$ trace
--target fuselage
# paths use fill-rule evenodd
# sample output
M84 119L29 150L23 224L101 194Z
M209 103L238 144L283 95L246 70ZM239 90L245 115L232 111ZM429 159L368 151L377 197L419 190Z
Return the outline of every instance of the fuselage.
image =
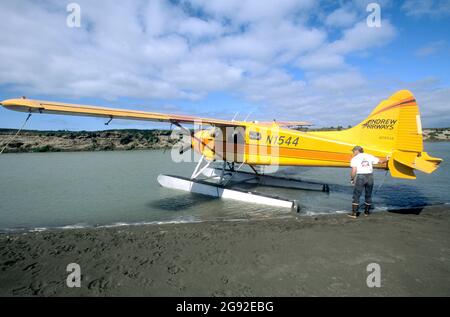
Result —
M252 165L310 166L348 167L352 156L351 149L356 145L350 140L340 140L341 135L334 132L306 132L284 128L279 126L275 123L271 125L259 125L255 123L249 123L242 127L221 129L201 130L196 132L192 140L192 148L210 160L225 160L230 162L245 163ZM381 158L386 156L386 151L368 148L370 153ZM380 165L379 168L385 168L385 165Z

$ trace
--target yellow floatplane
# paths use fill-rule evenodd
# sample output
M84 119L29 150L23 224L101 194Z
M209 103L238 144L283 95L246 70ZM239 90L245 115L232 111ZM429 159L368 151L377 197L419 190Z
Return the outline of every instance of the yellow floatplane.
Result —
M32 114L39 113L102 117L109 119L124 119L172 123L190 135L190 143L179 150L181 154L192 148L202 156L190 178L160 174L157 181L163 186L218 197L299 209L297 201L234 188L235 183L248 183L269 186L329 191L328 185L280 177L272 174L262 173L259 166L305 166L328 167L348 167L351 157L351 149L356 145L362 146L366 152L380 158L390 157L389 162L375 167L387 170L396 178L415 179L415 169L429 174L436 170L442 159L432 157L423 151L421 119L417 103L412 93L406 90L401 90L382 102L359 124L346 130L334 131L304 132L292 128L310 125L306 122L266 122L225 120L179 115L80 105L20 98L2 101L1 105L8 109ZM196 124L202 128L194 133L182 126L186 124ZM243 172L243 165L250 167L251 171ZM217 168L213 164L221 163Z

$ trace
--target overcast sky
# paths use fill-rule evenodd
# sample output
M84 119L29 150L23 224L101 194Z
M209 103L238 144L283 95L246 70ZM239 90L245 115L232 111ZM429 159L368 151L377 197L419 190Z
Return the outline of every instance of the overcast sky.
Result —
M179 113L232 119L238 111L236 119L271 120L309 120L317 126L352 125L362 120L381 101L399 89L410 89L418 99L424 127L450 127L450 1L377 1L381 8L381 27L368 27L366 6L370 1L249 0L107 1L16 0L0 2L2 21L0 32L0 100L24 95L31 98L173 113ZM96 130L105 128L101 119L36 114L26 128L36 129ZM20 126L25 115L0 108L0 128L16 128ZM74 1L81 7L81 28L67 27L67 4ZM114 120L108 128L154 128L162 125Z

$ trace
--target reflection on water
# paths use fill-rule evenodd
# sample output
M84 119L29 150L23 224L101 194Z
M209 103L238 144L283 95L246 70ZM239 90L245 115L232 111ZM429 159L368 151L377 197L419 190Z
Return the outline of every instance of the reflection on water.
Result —
M156 199L149 203L148 206L152 208L160 209L169 211L187 209L194 207L198 207L204 203L211 201L215 201L219 198L191 193L181 193L175 197Z
M189 176L195 165L194 163L173 163L170 159L170 151L133 151L127 152L38 153L28 154L8 154L0 156L0 229L15 228L60 227L71 225L88 226L110 225L117 223L131 223L152 222L249 219L273 217L292 217L290 210L219 199L161 188L156 181L158 173L167 173L185 176ZM375 171L374 203L377 210L382 210L420 206L450 202L446 189L450 183L450 143L426 143L426 150L433 155L445 159L439 169L430 176L419 172L415 181L394 179L385 175L385 171ZM344 212L350 209L352 188L349 184L349 169L288 167L281 169L280 174L287 176L328 183L331 187L329 193L262 187L254 188L259 191L299 200L304 215Z

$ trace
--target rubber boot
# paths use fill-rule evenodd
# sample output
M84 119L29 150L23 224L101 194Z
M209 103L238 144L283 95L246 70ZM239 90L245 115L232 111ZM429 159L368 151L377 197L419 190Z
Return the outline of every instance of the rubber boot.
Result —
M367 216L371 215L370 214L371 205L366 203L365 204L364 215Z
M356 219L358 216L358 211L359 205L357 204L352 204L352 213L350 214L346 214L350 217Z

